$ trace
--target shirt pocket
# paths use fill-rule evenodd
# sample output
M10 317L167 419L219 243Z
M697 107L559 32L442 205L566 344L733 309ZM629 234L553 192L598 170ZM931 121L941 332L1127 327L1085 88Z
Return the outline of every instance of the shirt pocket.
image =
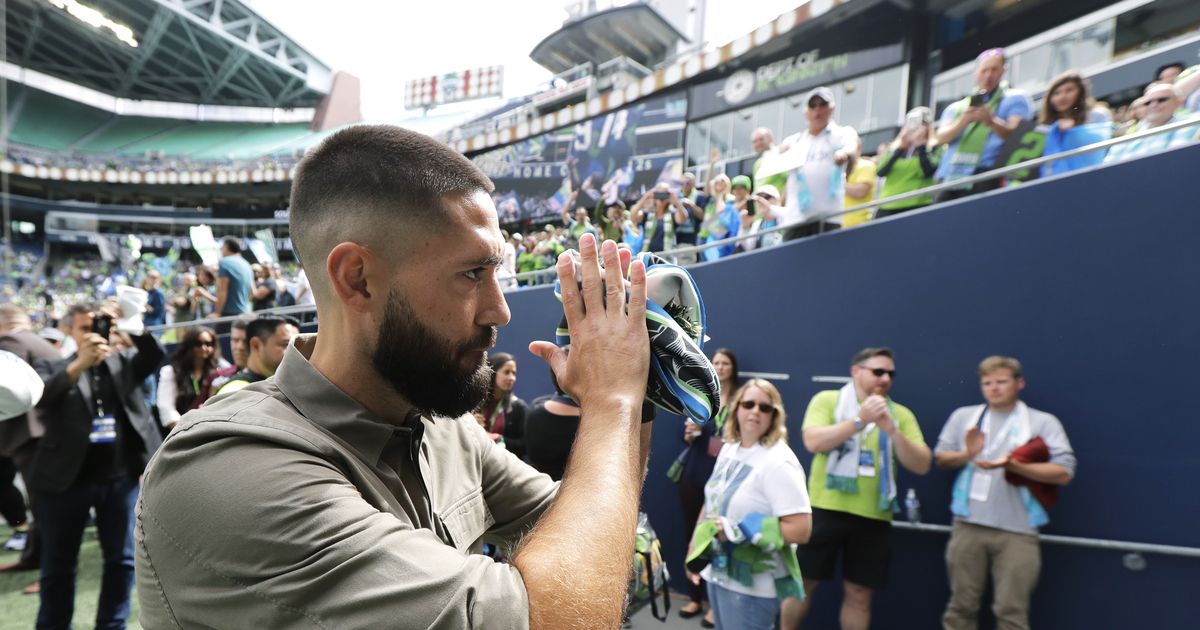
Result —
M456 500L439 514L440 519L453 540L455 546L459 551L466 552L496 521L487 506L483 496L482 489L476 488L468 494Z

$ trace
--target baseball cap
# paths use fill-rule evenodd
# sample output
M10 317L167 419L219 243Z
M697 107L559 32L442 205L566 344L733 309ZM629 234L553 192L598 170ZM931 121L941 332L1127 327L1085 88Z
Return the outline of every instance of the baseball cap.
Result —
M754 194L757 195L766 195L778 200L782 198L776 186L769 184L763 184L758 187Z
M814 97L818 97L831 106L835 104L833 91L829 88L824 86L819 86L809 91L804 100L807 105Z
M746 188L747 190L752 189L751 180L748 176L744 175L739 175L732 178L731 183L731 188L742 187Z

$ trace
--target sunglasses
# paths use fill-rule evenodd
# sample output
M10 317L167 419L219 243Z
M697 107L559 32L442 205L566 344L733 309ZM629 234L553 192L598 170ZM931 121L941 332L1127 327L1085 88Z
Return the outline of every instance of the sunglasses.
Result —
M739 405L742 409L751 410L757 406L761 413L775 414L776 408L773 404L767 403L757 403L753 401L744 400L739 403Z
M869 368L864 366L860 366L860 369L864 369L872 373L876 377L883 377L885 374L891 378L895 378L896 370L889 370L882 368Z
M1165 97L1161 97L1153 99L1149 99L1145 101L1147 105L1164 103L1172 100L1172 97L1167 96Z
M215 341L206 341L200 340L202 341L198 341L196 345L200 347L215 347Z

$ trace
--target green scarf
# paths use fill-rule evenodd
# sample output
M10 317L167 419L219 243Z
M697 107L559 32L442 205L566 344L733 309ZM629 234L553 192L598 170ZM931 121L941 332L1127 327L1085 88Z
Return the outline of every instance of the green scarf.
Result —
M664 230L663 251L675 249L675 229L673 216L670 206L664 213L662 222ZM656 233L659 222L653 211L647 212L644 221L645 230L641 253L651 252L651 243Z
M950 158L951 166L945 180L950 181L963 178L972 175L978 165L991 130L987 125L979 123L971 123L959 138L953 154ZM991 98L985 106L995 115L1008 87L1006 82L1002 82L995 91ZM968 96L952 105L963 115L970 106L971 97Z
M747 587L753 587L753 575L773 570L782 564L786 569L788 575L775 579L776 597L780 602L791 596L802 602L805 598L802 578L796 555L783 539L779 517L763 518L762 534L756 541L722 545L727 558L724 570L731 578ZM716 519L707 519L696 526L691 543L692 550L684 561L687 566L700 557L710 558L714 556L713 544L721 527Z

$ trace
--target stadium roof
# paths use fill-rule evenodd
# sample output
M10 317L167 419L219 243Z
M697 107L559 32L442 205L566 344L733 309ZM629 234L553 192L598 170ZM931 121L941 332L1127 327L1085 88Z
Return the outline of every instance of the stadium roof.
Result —
M6 5L6 61L121 98L219 105L295 108L316 106L331 88L333 73L329 68L239 0L7 0ZM118 36L122 25L131 28L136 47ZM94 22L102 21L109 26L98 28L84 22L85 17Z

